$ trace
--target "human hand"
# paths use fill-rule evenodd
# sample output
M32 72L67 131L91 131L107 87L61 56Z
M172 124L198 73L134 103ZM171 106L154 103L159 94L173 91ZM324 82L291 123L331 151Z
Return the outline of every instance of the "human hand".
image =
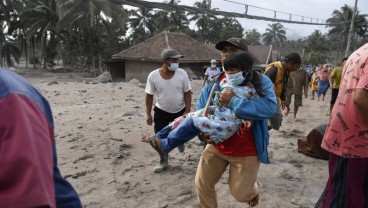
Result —
M146 121L148 125L152 125L153 121L152 116L150 113L148 116L147 114Z
M202 134L202 137L205 139L206 143L216 145L220 144L219 143L217 139L216 141L211 138L211 134L207 133L208 134Z
M182 114L185 115L186 115L190 113L190 112L191 111L187 110Z
M229 104L232 98L235 94L231 88L225 88L219 95L219 101L223 106L227 107Z

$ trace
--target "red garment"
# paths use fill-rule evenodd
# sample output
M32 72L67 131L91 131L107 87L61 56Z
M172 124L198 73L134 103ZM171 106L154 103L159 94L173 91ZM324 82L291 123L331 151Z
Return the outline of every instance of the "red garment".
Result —
M53 177L53 148L54 140L53 131L44 113L39 106L35 102L24 95L20 94L12 93L0 99L0 195L0 207L10 207L14 208L47 206L52 207L56 207L55 202L55 189Z
M219 152L225 155L230 156L236 157L245 156L257 156L257 152L256 148L253 134L251 129L249 130L244 132L242 136L239 136L239 131L232 136L228 139L216 146L215 147ZM226 77L226 76L225 72L219 77L220 81Z

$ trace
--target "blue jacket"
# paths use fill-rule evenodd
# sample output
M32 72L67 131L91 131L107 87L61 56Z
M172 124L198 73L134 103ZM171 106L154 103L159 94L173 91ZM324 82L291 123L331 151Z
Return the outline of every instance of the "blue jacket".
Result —
M244 99L234 96L227 107L234 111L237 116L244 119L248 119L253 121L252 129L255 141L258 157L261 163L269 163L268 153L267 148L269 139L268 128L268 119L274 115L276 111L276 104L277 106L276 97L274 91L274 86L271 80L266 76L262 74L262 78L261 82L263 87L263 92L264 96L262 98ZM207 101L208 96L213 84L215 83L219 84L219 76L217 76L215 82L207 84L203 87L197 102L196 107L198 110L204 108ZM220 91L217 88L216 91Z

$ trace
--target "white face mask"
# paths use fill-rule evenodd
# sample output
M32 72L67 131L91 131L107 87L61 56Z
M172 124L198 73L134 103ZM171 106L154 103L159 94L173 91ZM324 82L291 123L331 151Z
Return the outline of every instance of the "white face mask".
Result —
M216 64L212 64L211 66L214 70L216 68Z
M235 74L230 74L226 73L227 76L226 77L231 84L236 85L240 85L245 79L242 74L244 72L239 71L241 72L233 73Z
M179 63L171 63L169 67L167 68L171 71L176 71L179 67Z

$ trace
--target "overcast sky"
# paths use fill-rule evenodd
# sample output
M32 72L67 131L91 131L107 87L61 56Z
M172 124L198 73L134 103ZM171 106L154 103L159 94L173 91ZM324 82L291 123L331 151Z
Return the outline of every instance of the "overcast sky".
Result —
M294 14L307 17L317 18L324 21L331 17L332 12L337 9L338 11L345 4L347 4L354 8L355 0L260 0L256 1L248 0L230 0L232 1L273 10ZM289 40L294 40L308 36L315 30L320 30L323 34L329 31L325 26L307 25L281 23L284 27L286 31L286 35ZM223 0L212 0L212 8L217 8L222 11L234 12L241 13L245 13L245 6ZM274 23L272 22L260 20L253 20L242 18L238 18L238 20L246 30L256 28L261 34L265 32L268 25ZM274 16L274 12L251 7L248 8L248 15L272 17ZM368 14L368 0L358 0L357 7L361 14ZM181 0L180 5L184 5L193 6L194 2L203 0ZM277 14L277 18L283 16L283 19L289 19L289 15L281 14ZM162 0L146 0L153 2L165 2ZM295 20L301 20L301 17L295 17ZM306 21L305 17L304 21Z

